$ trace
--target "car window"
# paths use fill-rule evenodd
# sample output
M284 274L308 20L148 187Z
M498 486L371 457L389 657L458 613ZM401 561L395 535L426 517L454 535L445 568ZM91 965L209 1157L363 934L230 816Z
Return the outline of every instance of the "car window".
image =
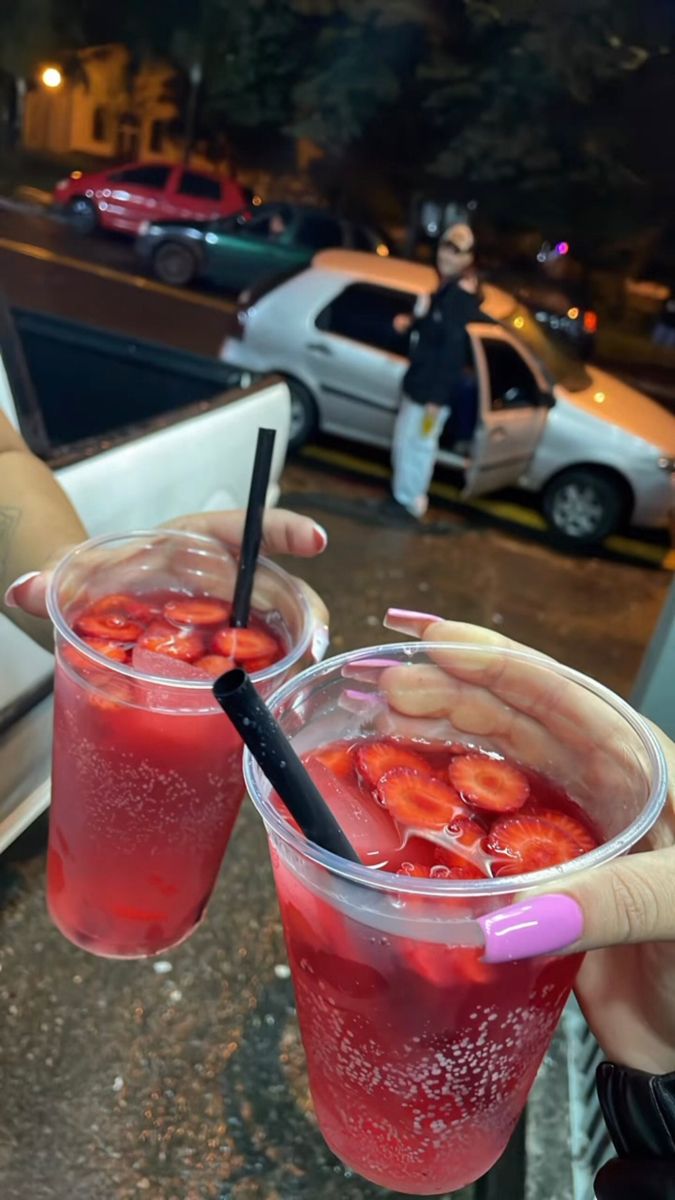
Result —
M152 189L165 189L170 173L170 167L155 165L148 165L135 168L129 168L112 174L108 177L111 182L141 185Z
M539 362L551 382L561 384L570 391L575 392L583 390L591 385L591 379L582 362L572 356L560 341L549 335L528 309L519 305L511 314L504 325L518 340L522 340Z
M296 239L299 244L316 251L327 248L341 246L343 242L343 232L340 222L334 218L318 214L302 216L297 230Z
M221 191L219 181L197 173L185 170L182 175L178 189L178 193L217 202L221 200Z
M531 370L518 351L506 342L485 338L482 343L486 357L489 375L491 407L493 411L501 411L513 408L533 406L539 402L540 394L537 382Z
M331 332L382 350L403 354L407 352L408 336L394 331L394 317L402 313L411 314L417 297L412 293L364 283L350 285L327 306L317 317L316 326L325 332Z
M246 214L239 216L236 223L239 230L247 235L263 239L270 238L279 238L286 232L290 225L292 218L292 211L288 205L276 205L267 207L257 214L250 217Z

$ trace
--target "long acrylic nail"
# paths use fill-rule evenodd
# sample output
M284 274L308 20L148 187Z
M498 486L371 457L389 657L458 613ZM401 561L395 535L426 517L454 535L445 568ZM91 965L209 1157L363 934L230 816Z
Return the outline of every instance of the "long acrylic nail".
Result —
M311 656L314 662L318 663L322 661L328 648L330 641L330 636L329 627L325 624L316 625L312 638L310 650Z
M19 607L17 596L21 587L30 581L36 578L40 573L39 571L31 571L20 576L12 582L6 590L4 597L4 605L9 608L15 608Z
M485 961L489 963L502 963L556 952L570 947L582 937L584 923L583 911L576 901L568 895L550 893L536 896L490 913L478 919L485 938Z
M382 658L363 658L348 663L340 670L343 678L357 680L363 682L369 682L378 683L383 669L402 665L399 660Z
M338 700L339 707L345 710L359 715L372 716L387 707L386 702L381 694L377 692L365 692L347 688L340 696Z
M389 608L386 613L383 623L386 628L411 636L420 637L426 628L431 624L441 622L443 618L435 614L396 608Z
M315 521L313 522L315 533L315 539L318 548L322 551L326 546L328 542L328 534L324 527Z

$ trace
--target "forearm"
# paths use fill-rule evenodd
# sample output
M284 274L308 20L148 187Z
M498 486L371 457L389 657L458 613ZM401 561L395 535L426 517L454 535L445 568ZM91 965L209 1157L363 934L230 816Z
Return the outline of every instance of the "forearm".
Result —
M64 547L83 540L87 534L75 510L47 466L25 449L20 439L5 434L5 446L0 448L0 597L4 596L5 590L18 576L40 569ZM3 612L16 624L42 645L51 647L51 632L46 622L37 620L3 604Z

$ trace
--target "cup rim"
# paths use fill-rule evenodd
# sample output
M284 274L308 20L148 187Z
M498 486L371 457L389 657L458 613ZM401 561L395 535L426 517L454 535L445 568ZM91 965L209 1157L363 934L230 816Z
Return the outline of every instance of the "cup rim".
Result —
M272 832L294 851L335 875L377 890L436 898L442 897L465 898L497 896L529 891L558 881L563 889L578 873L603 865L631 849L651 828L664 808L668 790L668 775L665 757L657 739L646 721L629 704L610 689L580 672L534 651L474 643L417 641L404 643L388 643L345 653L308 668L288 681L266 701L273 713L299 688L330 669L339 671L343 665L365 658L401 656L401 665L414 652L453 650L500 656L548 670L580 685L608 703L613 710L621 715L641 740L652 772L650 792L644 808L624 830L592 851L559 866L524 874L480 880L453 881L402 876L350 862L312 843L293 829L269 800L270 789L261 769L248 749L244 747L243 772L248 794L262 819L268 833ZM267 795L260 787L262 779L267 789Z
M68 551L55 567L47 589L47 610L55 629L75 648L94 662L130 679L173 689L212 693L213 680L175 679L143 673L130 666L101 655L80 638L66 622L58 601L58 585L64 571L79 554L109 543L141 538L149 539L172 538L200 542L206 547L215 548L222 556L224 548L236 559L236 547L216 538L184 529L158 528L147 530L141 529L123 533L102 534L80 543ZM289 587L302 613L303 623L301 635L288 654L270 667L252 674L253 683L267 682L290 670L308 649L312 634L312 616L308 599L294 578L269 558L260 555L257 562Z

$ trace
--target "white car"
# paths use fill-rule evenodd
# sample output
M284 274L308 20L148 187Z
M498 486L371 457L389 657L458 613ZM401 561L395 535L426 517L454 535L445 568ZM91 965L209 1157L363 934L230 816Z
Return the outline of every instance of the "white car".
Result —
M559 537L577 544L595 544L626 523L652 527L666 523L675 506L675 418L649 398L601 370L576 361L546 335L540 323L509 294L487 286L484 309L493 322L468 327L479 391L478 419L468 456L458 455L442 439L438 462L465 471L465 497L477 496L513 484L541 495L544 513ZM319 429L388 448L407 364L405 341L392 328L395 314L412 311L418 297L434 291L438 277L429 266L336 249L318 254L309 269L241 294L236 335L227 338L220 351L224 362L253 371L276 371L288 379L292 399L291 448L297 448Z

